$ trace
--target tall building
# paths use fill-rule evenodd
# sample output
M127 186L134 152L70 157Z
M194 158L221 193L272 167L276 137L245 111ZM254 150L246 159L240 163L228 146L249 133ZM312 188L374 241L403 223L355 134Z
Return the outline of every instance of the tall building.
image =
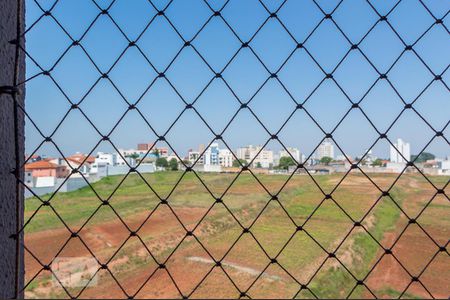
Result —
M220 152L218 143L212 143L207 149L204 154L204 164L207 165L219 165L219 152Z
M192 164L196 163L200 165L201 163L201 166L204 162L203 161L203 156L200 156L201 153L199 151L195 151L191 149L188 152L188 161Z
M334 159L334 145L328 140L326 140L322 142L322 143L317 149L316 158L320 160L321 159L324 157L330 157Z
M227 149L220 149L219 152L219 164L223 167L232 167L233 163L234 157L231 151Z
M233 159L233 155L231 151L227 149L220 149L218 143L212 143L206 150L200 158L201 151L189 151L189 160L193 163L198 159L197 164L203 164L207 166L215 166L228 167L232 167ZM204 145L200 145L199 149L204 149Z
M273 151L264 149L260 146L254 146L250 145L245 147L239 148L237 150L237 158L240 159L246 160L248 163L253 160L252 166L255 167L259 166L263 168L269 168L273 166L274 162L274 158Z
M410 144L406 142L404 142L401 138L397 139L397 143L394 143L394 148L391 144L390 149L390 161L394 163L405 163L411 159L410 150Z

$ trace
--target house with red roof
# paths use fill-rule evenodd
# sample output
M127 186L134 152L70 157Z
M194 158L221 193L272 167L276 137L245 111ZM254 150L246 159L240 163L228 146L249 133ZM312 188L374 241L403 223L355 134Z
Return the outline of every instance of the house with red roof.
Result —
M89 174L92 165L95 161L95 157L86 155L81 153L76 153L76 154L66 157L66 159L61 161L61 165L62 165L66 166L69 171L72 169L78 169L82 174L87 175Z
M30 172L31 172L32 177L53 177L58 178L67 176L68 172L65 166L55 164L46 160L39 160L41 161L37 161L29 163L25 165L25 171Z

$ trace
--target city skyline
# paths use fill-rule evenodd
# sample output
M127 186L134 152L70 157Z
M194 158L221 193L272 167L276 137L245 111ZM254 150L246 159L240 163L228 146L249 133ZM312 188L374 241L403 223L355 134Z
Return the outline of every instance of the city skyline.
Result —
M211 154L211 149L217 148L217 151L227 151L227 155L231 157L233 161L235 158L248 160L246 157L264 156L264 152L273 152L269 155L277 159L283 156L293 157L297 161L302 162L306 158L319 160L324 157L329 157L337 161L344 161L348 159L353 160L358 160L364 158L374 157L396 163L406 163L405 159L409 160L418 153L411 153L410 144L399 137L392 145L388 143L388 155L382 156L368 148L362 153L355 155L340 152L331 139L325 139L317 146L315 151L309 154L302 152L299 148L288 145L278 148L263 147L263 145L241 145L235 148L228 148L223 142L213 141L209 144L202 143L197 145L197 147L188 148L184 151L174 153L171 148L165 143L158 142L154 143L138 143L133 147L119 147L115 148L111 151L94 151L91 153L80 151L76 151L66 156L69 157L79 155L89 155L93 156L104 153L120 153L124 158L138 154L147 156L153 153L157 153L165 157L172 157L184 159L188 159L195 152L195 159L200 155ZM60 157L59 152L55 155L48 155L36 152L34 155L44 158L51 158ZM446 155L442 156L432 153L438 159L450 159L450 152ZM424 150L422 153L430 153Z
M39 194L48 192L62 185L66 191L74 190L86 185L86 181L95 182L106 176L130 174L132 168L141 173L148 173L183 170L189 167L196 171L210 173L236 173L241 172L241 167L248 167L259 173L270 174L277 174L304 173L303 167L313 174L347 173L353 169L353 165L357 164L359 169L365 173L388 173L420 172L431 175L440 175L447 176L450 172L450 157L442 158L436 157L428 153L423 153L423 156L415 158L415 167L408 167L407 161L411 161L410 144L399 138L394 145L390 147L390 155L388 159L379 157L375 154L369 151L362 157L357 158L339 155L335 156L333 143L328 139L323 141L314 154L307 158L298 148L291 148L275 151L260 146L248 145L242 146L234 150L227 149L217 141L208 145L200 144L197 149L189 149L186 155L172 153L170 149L153 143L138 143L134 149L120 149L116 152L109 153L101 152L88 154L76 153L68 157L43 157L36 155L28 157L25 166L25 184ZM66 177L69 181L65 182Z

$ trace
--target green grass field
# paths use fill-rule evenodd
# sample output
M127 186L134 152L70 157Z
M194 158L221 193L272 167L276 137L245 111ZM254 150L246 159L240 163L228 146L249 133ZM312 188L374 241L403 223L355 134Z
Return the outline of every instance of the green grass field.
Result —
M82 227L80 235L99 260L111 262L113 271L129 295L138 292L137 297L180 297L180 293L197 297L240 297L235 285L223 283L230 277L238 288L252 297L311 298L371 297L365 286L356 286L356 281L348 271L361 280L379 297L397 297L404 291L402 286L366 275L383 252L374 238L384 246L386 234L399 232L407 219L401 210L415 218L436 191L421 175L403 175L390 192L396 204L388 197L380 197L381 192L361 174L351 174L335 189L343 174L315 176L318 187L310 177L303 175L294 175L285 186L288 175L257 175L267 191L249 174L204 174L199 174L204 184L193 173L169 172L144 174L145 180L134 174L124 179L120 176L107 177L93 184L94 192L89 186L73 192L58 194L50 200L51 206L43 206L37 198L26 199L25 221L32 217L25 229L25 242L34 255L44 262L49 262L71 236L53 210L57 212L71 230L76 231ZM437 199L430 204L430 211L442 217L437 219L424 212L418 218L435 236L436 240L448 239L448 217L450 210L448 199ZM60 287L49 284L49 275L43 272L27 286L27 298L68 296ZM157 265L137 238L128 238L129 232L110 207L101 205L100 199L109 199L111 206L131 230L135 230L159 263L166 263L167 269L179 286L179 292L162 272L157 272L142 290L138 289ZM99 274L97 286L87 288L80 297L124 297L123 293L109 276ZM92 256L81 243L71 240L58 257ZM223 261L223 270L211 272L198 288L194 288L213 266L213 259L201 248L199 241L215 259ZM377 174L370 177L383 188L389 187L395 179L395 175ZM36 260L27 254L27 281L41 268ZM433 177L433 183L440 188L446 187L449 177ZM406 291L405 297L426 297L417 289ZM159 205L160 201L151 188L162 198L167 199L173 212L165 205ZM191 237L185 238L185 231L179 221L189 230L193 230L197 240ZM353 221L360 221L364 217L362 223L372 236L360 228L353 226ZM327 259L327 252L334 252L345 268L335 259ZM436 295L448 293L444 283L442 288L436 287ZM332 193L334 201L324 200L324 193ZM251 233L243 234L241 226L249 227ZM271 201L269 193L278 195L278 201ZM155 208L158 207L144 225L139 227ZM125 240L127 241L118 253L111 257ZM308 289L300 290L299 282L307 285ZM81 288L71 287L70 291L76 293ZM270 264L270 258L276 258L278 263ZM297 226L303 226L304 231L296 231ZM214 201L220 197L225 205ZM412 235L411 243L417 242ZM239 241L231 247L240 236Z

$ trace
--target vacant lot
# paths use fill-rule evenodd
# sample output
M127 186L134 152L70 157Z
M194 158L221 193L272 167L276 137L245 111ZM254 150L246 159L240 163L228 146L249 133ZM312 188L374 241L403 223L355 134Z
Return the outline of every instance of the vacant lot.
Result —
M25 222L31 218L25 229L27 298L69 297L62 287L42 265L50 264L54 258L91 258L108 265L108 269L99 269L99 265L72 268L59 279L72 296L106 298L134 296L138 298L178 298L185 296L196 298L237 298L244 292L251 298L345 298L402 297L411 298L447 298L450 294L450 258L447 249L439 252L439 246L447 247L450 235L449 177L432 177L430 182L420 175L404 175L391 187L398 175L370 174L373 183L361 174L340 174L311 177L304 175L258 175L257 179L250 174L199 174L176 172L163 172L152 174L109 177L81 190L57 195L50 200L50 206L43 206L39 199L26 200ZM389 195L384 196L374 183L384 190L389 190ZM393 255L386 254L382 247L391 248ZM418 222L408 225L409 218L415 218ZM436 194L436 188L445 190L445 194ZM93 275L92 285L83 288ZM101 200L109 200L109 205L102 205ZM418 277L419 281L411 282L411 276ZM362 226L354 226L354 222L361 222ZM71 237L71 231L79 234ZM357 286L357 280L364 282Z

